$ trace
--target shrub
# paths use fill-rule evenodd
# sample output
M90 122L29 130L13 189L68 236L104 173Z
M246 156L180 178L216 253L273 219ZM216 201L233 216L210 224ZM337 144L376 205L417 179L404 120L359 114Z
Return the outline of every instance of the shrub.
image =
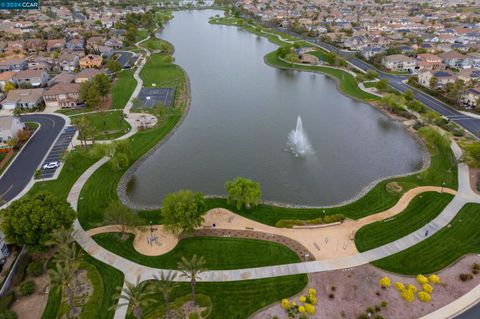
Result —
M395 289L396 289L401 292L401 290L402 292L405 288L404 284L400 282L396 282L394 285Z
M299 301L302 302L306 302L306 298L307 300L306 296L300 296Z
M387 308L388 304L388 302L384 300L385 301L382 301L380 305L381 305L382 308Z
M6 311L0 313L0 319L17 319L18 317L18 316L14 311L10 310L6 310Z
M414 301L415 296L412 290L406 289L404 289L401 293L401 297L405 300L410 303Z
M429 280L431 284L437 284L441 282L440 277L434 274L433 274L429 276Z
M368 307L366 310L367 313L373 314L375 311L373 307Z
M391 286L391 282L390 278L386 277L383 277L383 278L379 280L379 285L385 288L387 288Z
M418 299L423 302L426 303L428 303L431 299L431 295L428 293L424 291L422 291L418 293Z
M417 287L412 284L409 284L407 287L408 290L410 290L415 294L417 291Z
M473 263L471 269L472 269L472 273L476 275L476 274L480 273L480 264L476 263Z
M0 312L5 312L15 300L15 295L13 291L9 291L4 295L0 297Z
M429 282L428 279L428 278L423 275L419 274L420 275L417 275L416 279L419 284L422 285Z
M33 294L35 292L36 286L35 282L32 280L28 280L26 281L25 281L20 284L19 291L21 295L25 296Z
M422 285L422 287L423 291L429 293L429 294L433 291L433 287L430 284L426 283Z
M305 307L304 306L300 306L299 305L298 310L300 313L305 313L306 311Z
M473 279L473 275L469 273L463 273L459 275L459 279L463 282L469 281L469 280Z
M281 303L282 308L286 310L290 309L291 307L291 305L288 299L283 299Z
M304 304L305 310L309 315L313 315L315 312L315 307L312 305L308 303Z
M44 265L42 261L34 261L30 263L27 268L27 273L32 276L35 277L37 277L41 275L44 271Z

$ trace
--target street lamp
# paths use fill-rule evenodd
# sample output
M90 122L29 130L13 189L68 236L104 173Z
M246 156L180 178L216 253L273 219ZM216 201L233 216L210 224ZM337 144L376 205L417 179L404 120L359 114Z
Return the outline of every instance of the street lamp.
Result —
M442 192L443 194L443 190L445 186L445 182L442 182L441 194Z

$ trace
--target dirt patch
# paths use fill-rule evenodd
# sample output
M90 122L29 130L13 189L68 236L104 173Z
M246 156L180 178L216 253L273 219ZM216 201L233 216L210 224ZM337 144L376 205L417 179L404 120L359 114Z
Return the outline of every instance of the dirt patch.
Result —
M474 168L469 168L470 184L472 189L475 193L480 194L480 169Z
M386 186L386 190L391 193L401 193L403 191L403 187L397 182L389 182Z
M455 264L438 273L442 281L443 285L433 285L432 300L428 303L423 303L416 298L411 304L401 298L399 293L393 287L393 283L400 281L406 285L413 284L419 289L419 285L413 277L390 274L371 265L366 265L346 270L340 270L310 274L308 286L299 294L289 299L298 302L299 295L305 295L307 288L316 288L318 303L316 313L309 318L321 319L344 318L355 319L369 307L380 306L383 300L387 302L387 307L380 307L380 313L384 318L415 319L432 312L452 302L480 284L480 275L474 275L471 280L464 282L459 280L459 273L471 273L471 267L473 263L480 263L480 255L471 255L463 258ZM251 318L258 319L270 318L274 316L281 318L288 318L278 302L254 314ZM392 287L385 289L381 289L377 281L387 275L392 280Z
M35 281L37 289L35 293L29 296L25 296L23 297L19 296L17 300L12 304L11 309L18 314L18 319L34 319L41 318L43 312L48 300L48 294L46 293L46 289L50 284L50 280L47 272L45 271L42 275L36 278L30 278Z

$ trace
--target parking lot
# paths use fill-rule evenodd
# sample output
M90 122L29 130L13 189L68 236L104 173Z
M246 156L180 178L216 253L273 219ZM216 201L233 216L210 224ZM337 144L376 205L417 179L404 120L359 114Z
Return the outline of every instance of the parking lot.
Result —
M62 155L68 147L68 146L72 139L77 129L73 126L67 126L63 131L56 142L53 147L50 151L46 159L42 164L42 166L47 163L53 162L60 161L62 157ZM49 178L53 177L57 169L58 168L48 169L47 170L41 169L41 173L40 178Z
M168 107L172 106L175 95L175 88L142 88L142 89L137 98L140 101L141 107L150 108L154 107L160 103Z

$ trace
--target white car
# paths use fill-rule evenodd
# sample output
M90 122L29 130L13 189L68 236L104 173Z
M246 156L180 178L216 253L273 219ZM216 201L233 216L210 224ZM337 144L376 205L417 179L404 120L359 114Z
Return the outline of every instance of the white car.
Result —
M56 161L55 162L51 162L44 164L42 168L45 170L50 169L54 169L59 167L60 166L60 162Z

